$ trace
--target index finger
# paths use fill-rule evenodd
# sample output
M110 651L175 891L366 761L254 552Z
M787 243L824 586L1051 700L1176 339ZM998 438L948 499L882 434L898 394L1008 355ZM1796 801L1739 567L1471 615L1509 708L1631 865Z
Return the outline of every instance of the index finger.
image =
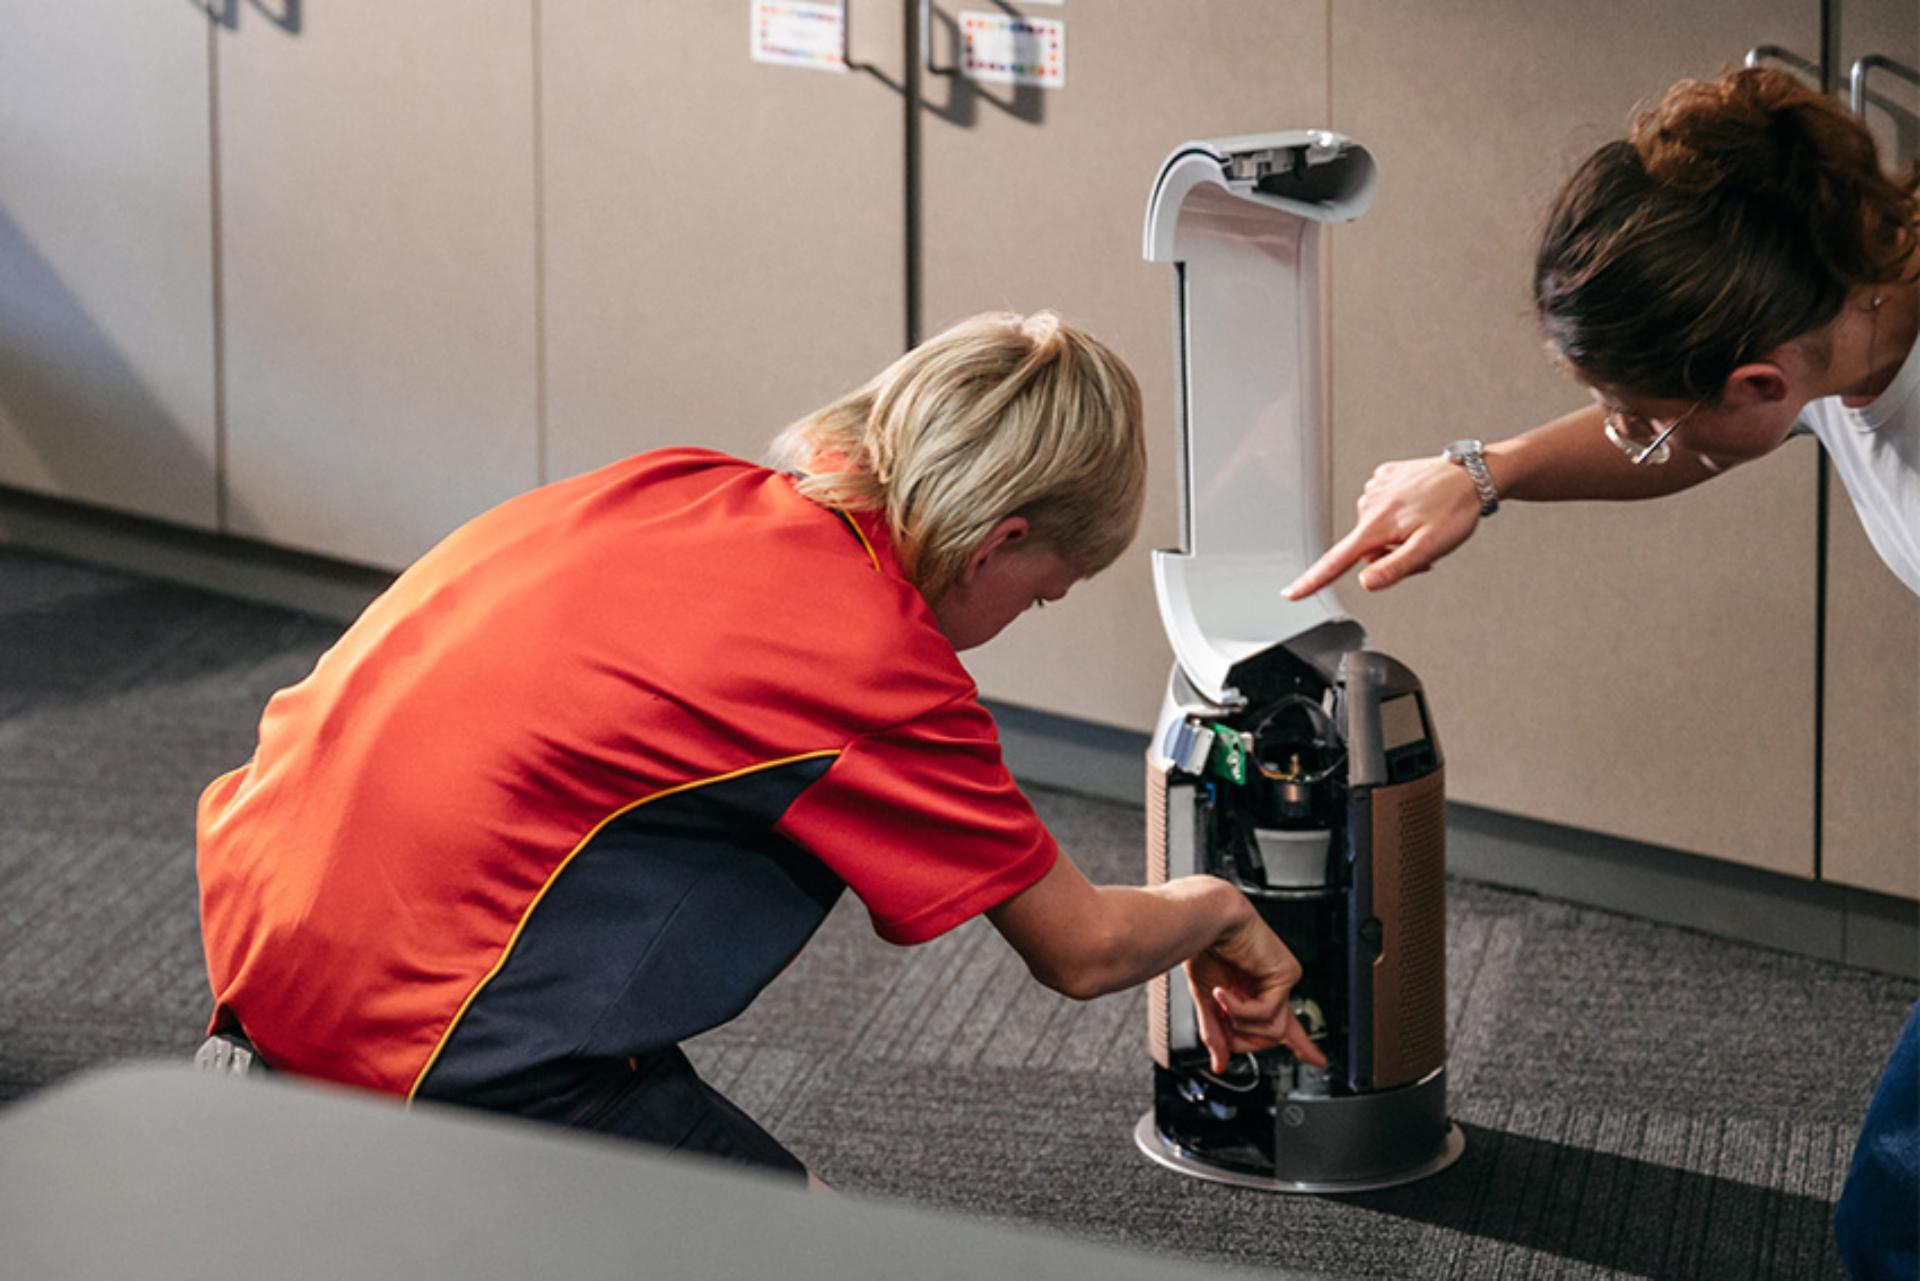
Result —
M1292 1014L1287 986L1276 986L1251 994L1241 993L1227 987L1215 988L1215 997L1225 1013L1239 1023L1255 1027L1271 1024L1278 1025Z
M1232 1052L1230 1045L1231 1038L1220 1008L1216 1003L1219 989L1205 994L1196 989L1193 994L1200 1038L1203 1046L1208 1051L1211 1069L1216 1073L1223 1073L1229 1065Z
M1328 1062L1325 1055L1313 1041L1299 1019L1291 1019L1281 1041L1301 1061L1319 1068L1327 1068Z
M1329 550L1304 573L1284 589L1282 594L1292 600L1298 600L1319 590L1342 575L1370 553L1388 545L1373 529L1371 521L1362 521Z
M1216 988L1214 995L1220 1005L1236 1024L1270 1044L1283 1044L1301 1061L1323 1068L1327 1066L1326 1058L1293 1011L1287 989L1283 988L1250 997L1235 993L1226 988ZM1250 1045L1240 1048L1257 1048Z

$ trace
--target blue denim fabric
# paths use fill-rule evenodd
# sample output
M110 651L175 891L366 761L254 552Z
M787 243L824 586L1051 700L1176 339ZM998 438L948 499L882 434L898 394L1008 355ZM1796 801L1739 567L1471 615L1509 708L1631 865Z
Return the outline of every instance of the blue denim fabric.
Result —
M1855 1281L1914 1281L1920 1274L1920 1005L1916 1005L1899 1036L1864 1120L1834 1220L1835 1241L1841 1259Z

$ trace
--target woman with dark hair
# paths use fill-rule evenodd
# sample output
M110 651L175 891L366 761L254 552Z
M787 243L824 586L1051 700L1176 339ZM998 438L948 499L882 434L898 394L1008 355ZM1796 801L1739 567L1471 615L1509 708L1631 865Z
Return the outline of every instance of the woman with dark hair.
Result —
M1920 164L1899 178L1882 171L1871 134L1834 100L1781 71L1750 68L1708 82L1684 81L1637 119L1628 138L1601 146L1568 181L1552 208L1534 268L1535 305L1551 350L1594 399L1586 407L1508 441L1457 441L1437 457L1384 463L1359 498L1357 525L1286 591L1295 599L1317 591L1357 564L1362 588L1381 590L1430 567L1465 541L1502 500L1627 500L1673 494L1776 449L1793 434L1813 434L1826 450L1881 558L1909 588L1920 595L1920 179ZM1840 1254L1857 1277L1915 1277L1920 1215L1920 1006L1903 1029L1867 1115L1835 1221Z

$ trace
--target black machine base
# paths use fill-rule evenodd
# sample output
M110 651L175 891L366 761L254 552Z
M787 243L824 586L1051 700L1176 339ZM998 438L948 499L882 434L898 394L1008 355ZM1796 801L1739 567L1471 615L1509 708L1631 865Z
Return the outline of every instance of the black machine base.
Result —
M1276 1109L1277 1145L1272 1169L1254 1169L1241 1162L1210 1159L1206 1153L1170 1138L1153 1110L1142 1117L1135 1130L1135 1143L1146 1156L1178 1173L1232 1185L1279 1192L1319 1194L1354 1193L1381 1189L1419 1180L1450 1167L1465 1150L1464 1134L1445 1117L1445 1068L1417 1083L1400 1089L1335 1098L1280 1100Z

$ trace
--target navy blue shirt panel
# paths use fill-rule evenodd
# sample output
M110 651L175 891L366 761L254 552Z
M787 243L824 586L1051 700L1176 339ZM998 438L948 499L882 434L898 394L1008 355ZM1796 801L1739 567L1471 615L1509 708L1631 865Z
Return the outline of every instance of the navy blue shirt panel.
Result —
M788 806L832 765L832 757L803 760L680 792L636 807L600 829L557 876L525 923L504 964L471 1001L415 1097L523 1110L533 1095L555 1093L579 1077L582 1063L618 1061L681 1041L734 1018L781 972L820 925L845 885L826 865L773 830Z

